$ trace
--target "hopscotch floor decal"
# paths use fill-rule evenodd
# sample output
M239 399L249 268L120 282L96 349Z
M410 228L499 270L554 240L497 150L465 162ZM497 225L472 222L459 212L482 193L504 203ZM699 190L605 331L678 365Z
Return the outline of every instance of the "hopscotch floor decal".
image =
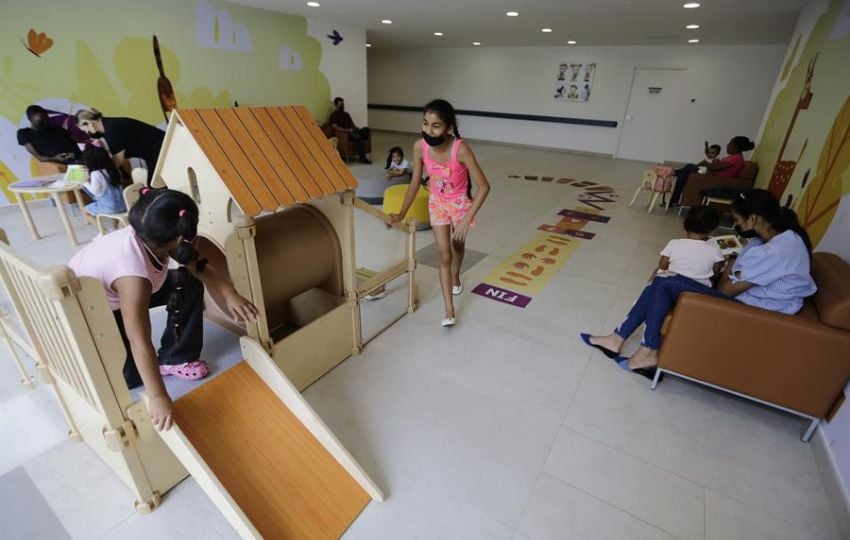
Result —
M573 254L580 244L577 239L591 240L595 235L582 229L589 223L608 223L611 217L598 215L599 211L592 208L580 207L573 210L565 209L558 213L561 219L556 225L541 225L539 229L546 232L537 235L497 266L472 292L489 299L524 309L530 304L533 295L541 291L552 277L559 271Z

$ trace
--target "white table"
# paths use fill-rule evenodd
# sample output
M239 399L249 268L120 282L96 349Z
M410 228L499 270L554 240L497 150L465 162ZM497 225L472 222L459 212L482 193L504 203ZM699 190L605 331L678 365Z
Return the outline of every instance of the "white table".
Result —
M79 244L61 197L63 193L73 192L81 212L84 207L82 195L82 184L77 183L61 184L55 184L64 178L64 173L46 176L36 177L29 181L16 182L8 186L9 191L14 193L31 236L36 240L41 239L23 195L48 195L53 199L70 242L73 247ZM31 182L38 182L42 185L32 186Z

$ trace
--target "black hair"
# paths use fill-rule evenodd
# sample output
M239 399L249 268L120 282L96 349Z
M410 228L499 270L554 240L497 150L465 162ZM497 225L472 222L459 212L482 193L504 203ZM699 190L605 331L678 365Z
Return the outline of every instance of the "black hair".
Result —
M402 159L404 159L404 153L401 147L397 146L391 147L388 153L387 160L385 168L387 170L389 169L392 163L392 155L395 153L399 153Z
M756 215L761 217L780 233L790 230L797 234L803 241L810 254L812 250L812 244L807 232L800 224L794 211L789 208L782 207L776 197L767 190L759 189L752 189L742 193L739 197L735 198L732 204L732 208L735 213L744 218Z
M90 173L96 171L106 171L108 182L112 187L122 187L122 177L120 172L110 155L105 149L92 145L86 145L83 154L83 160L86 167Z
M755 148L755 144L746 136L735 136L729 141L733 144L742 152L753 150Z
M712 150L719 154L722 152L722 148L721 145L717 144L713 144L708 147L709 150Z
M443 99L436 99L427 103L424 108L423 113L431 113L435 114L442 120L444 124L452 126L453 130L453 134L456 139L460 139L456 114L454 107L447 101ZM468 180L467 187L467 197L472 199L472 182Z
M687 214L684 221L684 229L688 232L696 234L710 234L719 224L720 215L715 209L708 206L695 206L690 209Z
M42 107L38 105L29 105L26 110L26 115L29 119L32 115L40 113L47 114L47 110Z
M339 102L343 102L345 100L341 97L335 97L333 101L334 106L338 105Z
M173 279L173 288L167 302L167 310L173 323L173 330L178 339L184 322L183 305L187 271L186 265L194 261L196 270L201 273L208 262L198 258L198 252L193 248L191 242L196 238L199 215L199 210L193 199L185 193L165 188L159 189L145 187L140 192L140 198L129 211L129 222L136 233L149 248L157 248L179 238L183 239L171 254L172 258L180 264Z

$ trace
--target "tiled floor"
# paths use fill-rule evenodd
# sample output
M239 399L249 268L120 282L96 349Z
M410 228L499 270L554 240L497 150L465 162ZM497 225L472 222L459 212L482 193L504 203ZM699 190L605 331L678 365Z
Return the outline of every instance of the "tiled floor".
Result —
M833 539L839 536L808 445L800 442L803 420L669 377L653 393L644 378L629 375L578 341L577 332L609 330L617 324L645 282L665 241L681 233L681 217L626 206L644 163L477 143L472 146L494 188L469 239L469 248L487 255L463 274L467 291L535 233L537 225L555 222L558 210L577 206L578 187L508 178L512 174L566 177L616 187L619 202L604 205L611 222L586 226L598 236L585 242L524 311L465 292L458 300L459 326L446 332L438 326L442 313L435 269L421 264L417 272L422 299L420 308L371 342L360 356L349 359L304 392L310 403L384 491L386 502L370 504L345 535L352 539L608 539L668 538L693 539ZM5 350L0 356L0 484L0 500L18 499L14 515L0 510L0 529L7 538L55 537L56 525L73 538L232 538L236 535L190 477L167 495L158 511L146 516L134 514L127 489L85 445L66 441L63 421L47 388L21 389ZM52 208L34 212L46 239L32 243L16 210L0 213L0 225L8 231L13 245L43 264L63 263L72 253ZM364 215L358 215L357 266L381 270L403 255L404 240ZM210 327L206 354L221 367L238 354L233 336ZM393 144L410 145L412 136L375 132L376 161ZM405 305L388 298L371 304L367 316L377 321ZM27 513L45 521L40 529L20 525ZM417 234L417 250L434 242L430 230ZM94 234L76 218L76 229L83 240Z

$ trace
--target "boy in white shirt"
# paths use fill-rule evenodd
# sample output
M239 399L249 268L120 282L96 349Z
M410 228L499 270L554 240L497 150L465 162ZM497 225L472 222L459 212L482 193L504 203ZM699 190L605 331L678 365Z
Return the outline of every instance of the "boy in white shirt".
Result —
M670 240L661 252L661 258L656 269L653 273L653 277L658 276L681 275L692 279L707 286L711 287L713 278L720 274L725 259L719 247L713 242L709 241L710 233L719 225L719 213L712 208L704 206L690 208L684 222L684 228L686 232L686 238Z

